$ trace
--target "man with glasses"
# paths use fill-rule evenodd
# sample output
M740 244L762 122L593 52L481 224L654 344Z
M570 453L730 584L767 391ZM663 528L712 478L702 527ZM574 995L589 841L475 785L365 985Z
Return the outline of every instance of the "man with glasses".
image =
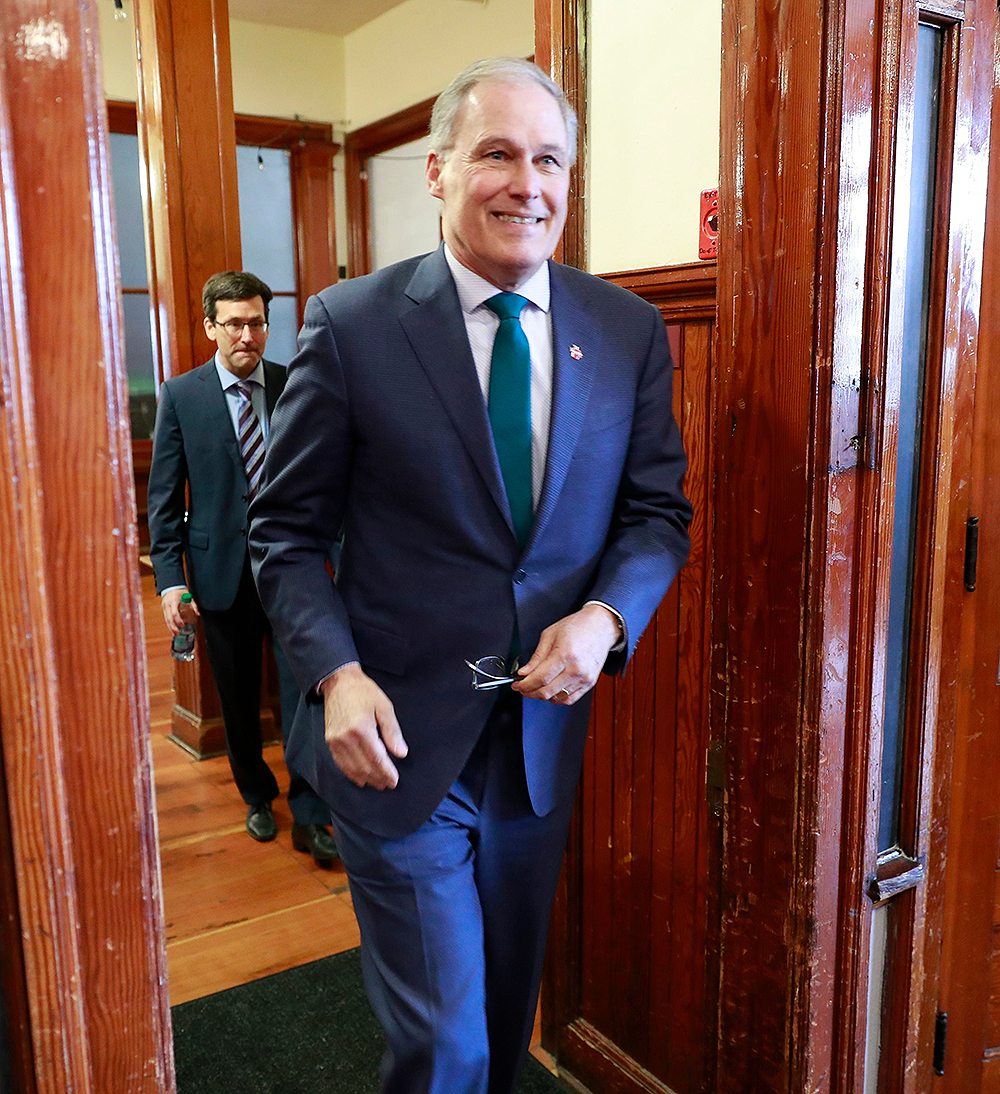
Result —
M286 368L263 359L268 333L269 287L252 273L228 271L210 276L203 289L204 329L218 350L207 364L166 381L160 388L148 489L148 513L153 567L167 629L176 635L190 615L200 615L211 669L220 698L228 756L236 785L248 808L247 831L257 841L273 840L278 833L270 802L278 795L277 783L262 755L260 720L262 648L270 629L253 581L247 549L248 504L259 486L273 408L285 385ZM289 804L293 815L293 845L327 864L338 854L329 830L330 810L290 764ZM289 729L301 696L279 646L275 641L284 735ZM181 598L190 591L192 598L186 605Z
M687 553L691 509L681 490L685 459L671 408L672 369L665 327L657 309L618 287L551 261L564 224L577 121L561 90L534 65L507 58L477 63L459 75L437 100L432 117L426 182L442 206L443 245L436 252L324 290L310 301L267 457L267 483L252 507L251 548L259 589L306 697L288 750L330 805L360 927L366 989L387 1036L382 1090L394 1094L511 1094L530 1039L547 926L583 753L591 689L601 671L620 672ZM343 524L344 542L337 584L330 583L323 560Z

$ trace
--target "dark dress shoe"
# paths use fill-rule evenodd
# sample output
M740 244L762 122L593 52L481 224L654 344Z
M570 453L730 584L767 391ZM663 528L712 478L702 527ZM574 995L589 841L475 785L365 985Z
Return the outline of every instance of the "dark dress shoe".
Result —
M328 863L339 857L336 845L332 835L325 826L317 824L294 824L292 831L292 843L295 850L310 853L317 863Z
M278 831L276 822L273 815L270 802L263 802L249 806L246 824L247 832L256 840L262 842L275 840Z

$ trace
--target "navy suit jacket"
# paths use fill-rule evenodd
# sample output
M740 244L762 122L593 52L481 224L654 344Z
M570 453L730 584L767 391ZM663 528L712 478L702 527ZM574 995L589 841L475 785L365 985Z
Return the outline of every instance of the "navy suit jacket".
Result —
M545 627L596 598L616 607L628 625L628 650L610 658L605 670L620 671L688 552L691 509L681 490L685 458L671 407L672 368L664 324L657 310L631 293L568 267L550 263L554 366L549 452L542 491L529 543L518 547L454 283L440 250L334 286L310 299L287 386L272 420L264 487L252 505L251 552L261 597L306 697L286 749L308 780L336 810L375 834L395 839L414 830L432 813L466 763L497 695L473 690L465 661L509 651L516 619L522 648L528 655ZM324 675L356 659L393 702L409 750L392 791L356 787L336 768L324 739L322 703L314 688ZM573 794L582 758L589 706L523 701L523 742L526 778L533 808L541 816ZM344 544L336 586L329 579L324 559L343 524Z
M165 381L160 390L148 487L148 514L152 559L157 590L186 584L200 608L221 611L233 606L246 557L248 489L244 466L214 358L208 363ZM286 382L285 367L264 361L265 395L269 417ZM189 485L190 503L185 500Z

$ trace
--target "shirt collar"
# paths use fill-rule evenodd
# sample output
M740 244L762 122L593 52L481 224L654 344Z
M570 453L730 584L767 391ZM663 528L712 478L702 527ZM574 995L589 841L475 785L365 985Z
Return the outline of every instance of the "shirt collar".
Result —
M452 253L447 244L444 244L444 254L455 283L462 309L467 314L472 312L487 300L501 291L494 285L462 264ZM548 262L543 262L537 271L523 284L517 290L517 294L523 296L543 312L548 312L550 303L550 282Z
M223 363L218 350L215 355L214 360L221 384L224 391L241 381ZM263 359L261 359L251 374L245 380L249 382L255 382L264 388L264 374Z

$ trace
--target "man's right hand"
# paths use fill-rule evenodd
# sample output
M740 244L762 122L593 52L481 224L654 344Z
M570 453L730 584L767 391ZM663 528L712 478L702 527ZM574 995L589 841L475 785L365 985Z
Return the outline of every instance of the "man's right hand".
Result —
M186 604L182 604L181 597L189 591L185 588L177 588L166 591L161 597L161 606L167 627L172 635L177 635L186 623L193 622L193 617L200 614L196 603L192 600ZM187 613L190 607L192 613Z
M390 757L404 758L408 751L391 702L382 690L356 663L341 667L319 685L324 699L325 737L335 763L347 778L360 787L368 785L379 790L394 788L398 782L398 772Z

